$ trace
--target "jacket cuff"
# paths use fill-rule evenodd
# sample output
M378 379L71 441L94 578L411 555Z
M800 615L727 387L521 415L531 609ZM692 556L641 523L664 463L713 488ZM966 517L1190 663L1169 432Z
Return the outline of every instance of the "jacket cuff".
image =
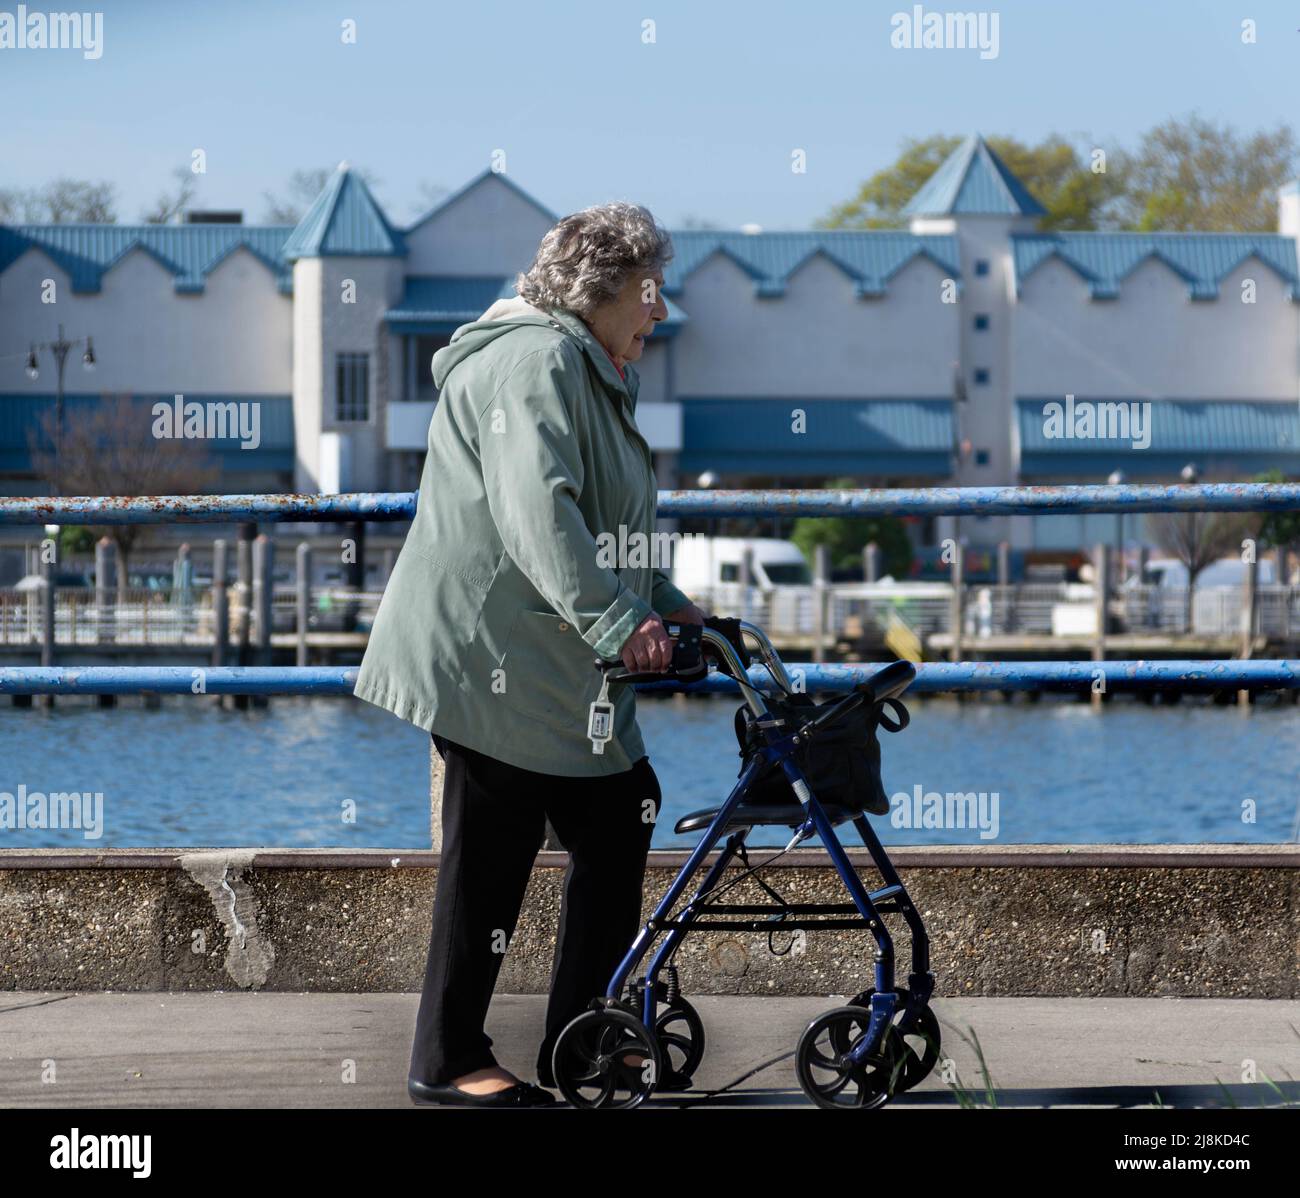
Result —
M689 605L692 601L661 572L655 572L652 588L652 605L657 614L664 615Z
M653 608L631 590L624 587L614 602L584 633L584 638L602 659L613 660L617 658L623 645L635 629L653 612Z

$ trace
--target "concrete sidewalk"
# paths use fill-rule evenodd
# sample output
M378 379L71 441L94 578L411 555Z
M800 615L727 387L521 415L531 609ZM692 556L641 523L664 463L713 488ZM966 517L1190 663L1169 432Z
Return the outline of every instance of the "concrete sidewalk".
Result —
M418 995L256 992L176 993L8 992L0 995L0 1105L7 1107L411 1107L404 1085ZM984 1104L984 1080L973 1048L960 1035L975 1030L1000 1106L1206 1107L1278 1105L1283 1099L1264 1079L1273 1078L1290 1104L1300 1103L1300 1001L1204 999L939 998L934 1004L957 1078ZM808 1107L795 1079L792 1053L808 1020L845 1000L814 997L701 997L693 1000L705 1024L707 1048L694 1093L656 1097L650 1106ZM544 996L500 996L493 1003L488 1029L501 1063L530 1080L544 1013ZM885 1109L912 1110L957 1105L938 1068L919 1088L898 1098Z

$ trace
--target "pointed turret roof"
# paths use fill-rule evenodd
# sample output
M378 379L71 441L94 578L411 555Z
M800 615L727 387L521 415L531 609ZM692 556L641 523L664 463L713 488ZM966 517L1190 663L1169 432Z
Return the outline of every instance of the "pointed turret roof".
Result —
M339 167L286 242L283 252L287 259L329 256L402 256L406 251L402 235L390 225L362 178L344 162Z
M903 215L924 217L929 216L976 215L1036 216L1044 214L1045 210L984 140L977 135L968 138L946 159L903 210Z

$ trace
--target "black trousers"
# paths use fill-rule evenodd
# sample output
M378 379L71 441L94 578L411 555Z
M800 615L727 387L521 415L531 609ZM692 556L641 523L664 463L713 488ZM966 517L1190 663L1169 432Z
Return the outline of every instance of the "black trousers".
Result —
M505 950L515 929L534 859L542 843L547 818L569 856L543 1041L537 1058L539 1077L550 1085L552 1048L564 1026L602 994L639 929L646 857L661 799L659 783L646 756L627 771L606 777L560 777L523 770L433 734L433 741L445 763L442 809L443 839L425 978L416 1024L409 1076L430 1084L443 1084L496 1062L483 1027Z

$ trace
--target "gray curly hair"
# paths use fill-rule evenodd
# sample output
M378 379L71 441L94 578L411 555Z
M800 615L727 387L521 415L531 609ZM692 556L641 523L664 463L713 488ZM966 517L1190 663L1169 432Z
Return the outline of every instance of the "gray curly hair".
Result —
M644 206L616 200L565 216L543 237L532 265L516 277L517 294L540 309L566 308L586 320L599 305L617 296L629 278L639 273L660 270L673 256L671 238Z

